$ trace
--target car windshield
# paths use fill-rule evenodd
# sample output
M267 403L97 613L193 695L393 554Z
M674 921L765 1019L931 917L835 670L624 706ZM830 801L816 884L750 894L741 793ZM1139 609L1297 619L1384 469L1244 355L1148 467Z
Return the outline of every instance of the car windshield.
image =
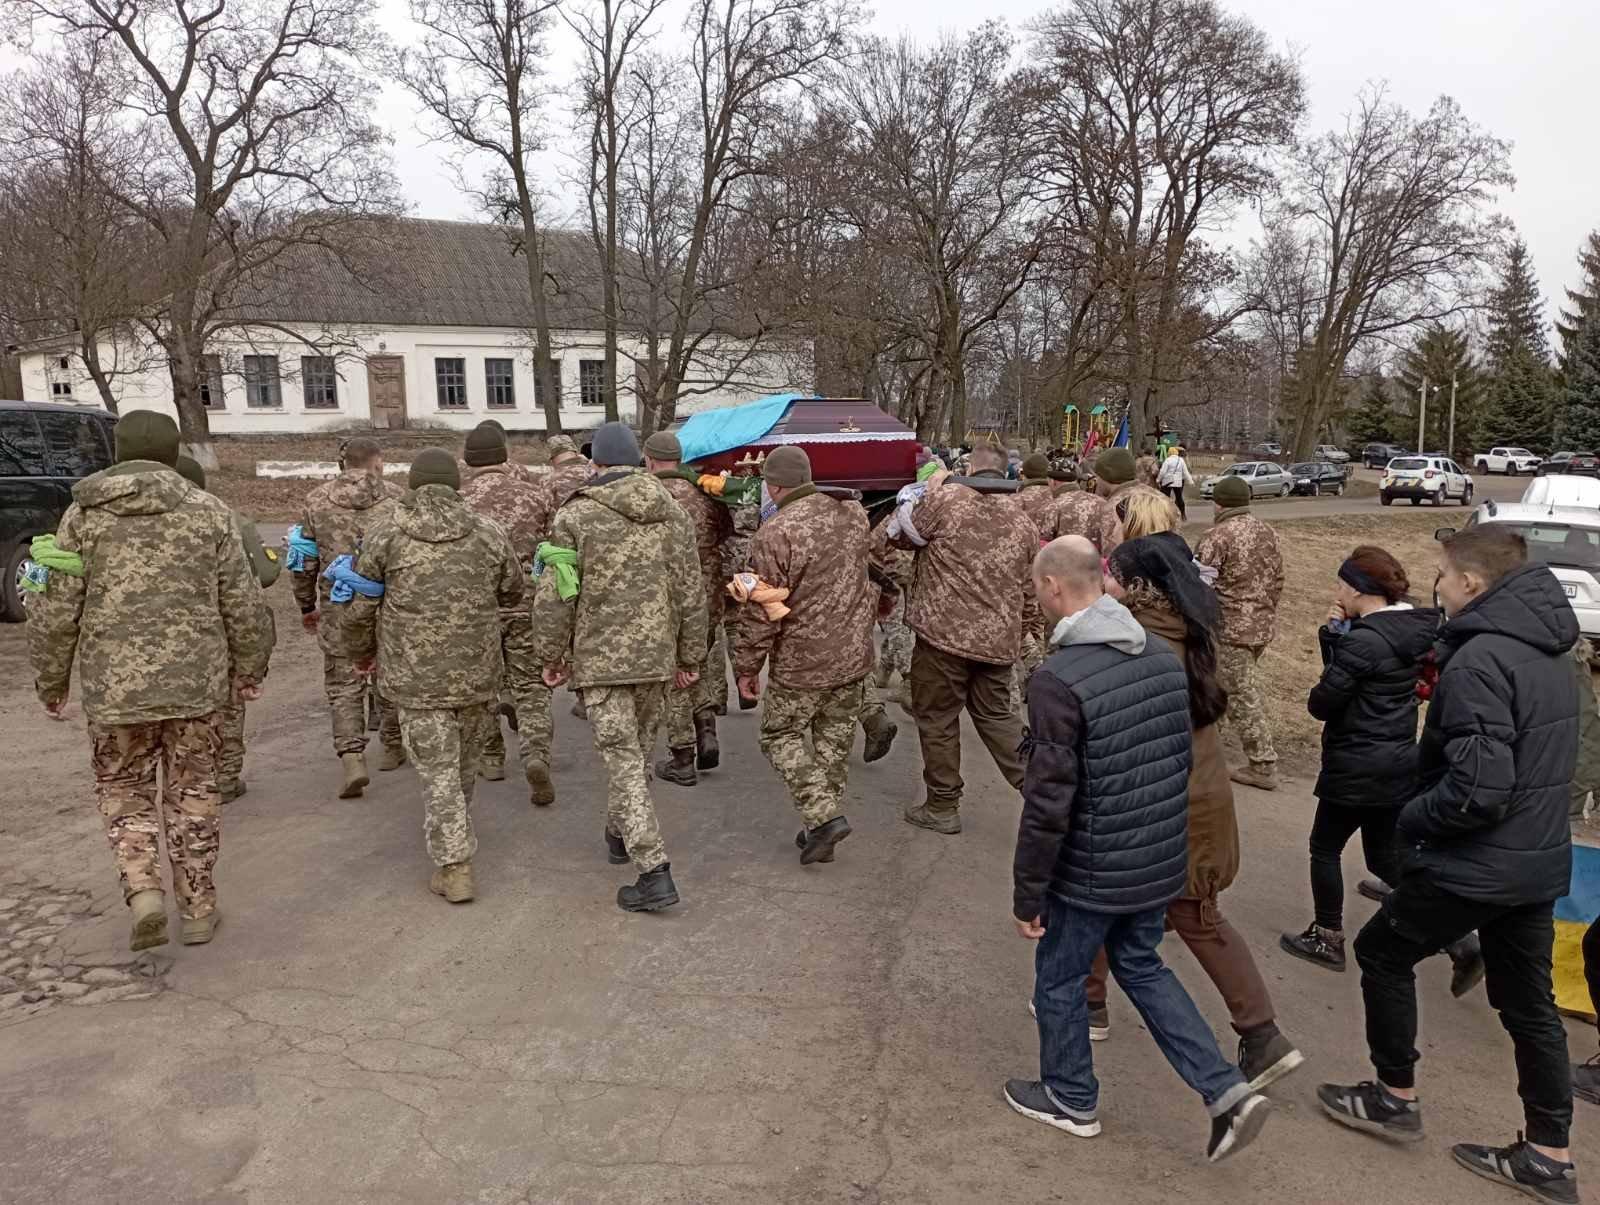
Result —
M1513 448L1508 450L1508 454L1514 456L1528 456L1532 455L1527 449L1521 448Z
M1249 475L1253 473L1255 467L1254 464L1236 464L1229 467L1222 472L1221 476L1232 476Z
M1537 563L1590 570L1600 569L1600 528L1575 527L1558 523L1508 523L1494 524L1509 529L1522 536L1526 542L1530 560Z
M1312 475L1318 471L1318 465L1315 463L1300 463L1291 465L1289 471L1294 474L1299 475Z
M1427 462L1424 458L1412 458L1399 458L1392 461L1389 467L1393 469L1408 470L1415 470L1427 468Z

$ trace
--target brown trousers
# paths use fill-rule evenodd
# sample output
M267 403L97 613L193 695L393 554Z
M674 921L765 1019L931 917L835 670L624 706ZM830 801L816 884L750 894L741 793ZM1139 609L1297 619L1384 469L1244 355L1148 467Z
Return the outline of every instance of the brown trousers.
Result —
M1023 767L1019 750L1023 726L1010 700L1011 663L996 665L968 659L941 651L918 638L911 659L910 690L921 748L927 807L934 812L954 811L959 807L964 785L961 775L961 711L965 709L1005 780L1020 791L1023 780Z
M1183 940L1220 993L1228 1009L1234 1030L1242 1034L1274 1021L1275 1011L1267 988L1245 940L1221 914L1215 902L1181 897L1167 906L1167 925ZM1103 948L1096 957L1087 981L1086 994L1090 1007L1104 1006L1107 994L1108 962Z

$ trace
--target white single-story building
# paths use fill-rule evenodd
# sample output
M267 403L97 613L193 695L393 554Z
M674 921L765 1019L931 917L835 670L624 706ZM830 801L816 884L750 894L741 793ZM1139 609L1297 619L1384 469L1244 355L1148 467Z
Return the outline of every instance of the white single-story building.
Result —
M382 251L370 272L314 248L298 248L269 288L257 284L207 354L206 397L213 434L277 434L364 427L469 429L491 416L510 430L543 431L546 425L533 370L533 316L524 261L502 226L400 218L383 224ZM547 235L547 274L552 280L549 314L563 428L577 431L603 422L604 367L598 261L588 235L554 230ZM810 347L750 343L727 334L704 337L678 406L679 416L772 393L809 390L812 373ZM100 404L100 395L69 338L37 341L18 349L25 399ZM159 350L130 336L102 345L101 363L120 367L112 382L119 409L148 408L174 413L169 371ZM637 421L635 373L647 350L626 313L621 324L616 388L621 417Z

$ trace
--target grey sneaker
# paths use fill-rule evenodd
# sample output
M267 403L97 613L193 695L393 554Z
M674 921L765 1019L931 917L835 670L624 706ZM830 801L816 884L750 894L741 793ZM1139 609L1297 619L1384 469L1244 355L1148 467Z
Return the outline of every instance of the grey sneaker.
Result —
M1012 1078L1003 1086L1003 1097L1017 1113L1078 1137L1089 1138L1099 1135L1102 1127L1094 1115L1068 1111L1041 1082Z
M1275 1027L1265 1032L1242 1037L1239 1044L1237 1063L1251 1090L1259 1091L1276 1082L1303 1065L1305 1056Z
M1317 1094L1324 1111L1334 1120L1340 1124L1394 1141L1405 1142L1419 1142L1424 1136L1419 1102L1400 1100L1375 1081L1365 1081L1348 1086L1325 1083L1318 1087Z
M1457 1144L1452 1149L1452 1155L1458 1164L1482 1177L1512 1188L1536 1199L1561 1205L1575 1205L1580 1201L1576 1171L1572 1163L1558 1163L1532 1149L1519 1132L1517 1141L1509 1146L1498 1148L1475 1144Z

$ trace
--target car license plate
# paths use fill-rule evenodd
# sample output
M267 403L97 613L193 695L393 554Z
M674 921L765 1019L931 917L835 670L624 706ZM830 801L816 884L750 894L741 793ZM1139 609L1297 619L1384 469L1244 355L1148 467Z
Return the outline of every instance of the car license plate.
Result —
M1565 595L1569 598L1576 598L1576 588L1574 584L1563 583L1563 588Z

